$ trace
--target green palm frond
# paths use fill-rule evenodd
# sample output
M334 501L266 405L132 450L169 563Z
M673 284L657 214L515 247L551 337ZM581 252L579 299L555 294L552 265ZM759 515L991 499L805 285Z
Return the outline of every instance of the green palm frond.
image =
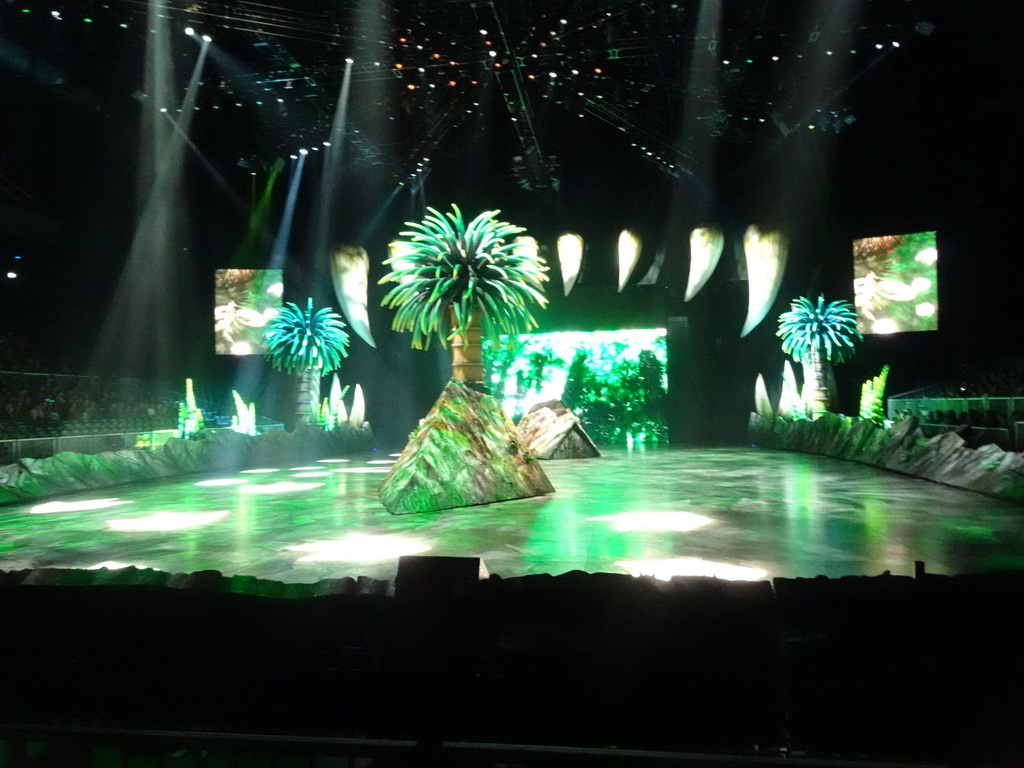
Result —
M329 307L314 311L312 298L308 298L305 311L292 302L287 302L269 322L264 337L267 348L266 356L275 369L291 373L312 370L326 375L340 367L342 357L347 357L348 335L341 317Z
M799 297L792 302L790 310L779 316L779 328L776 335L782 338L782 349L787 354L791 354L796 361L802 363L811 362L812 355L816 352L824 359L840 364L854 353L855 342L863 339L857 328L857 317L853 305L842 299L825 304L823 296L819 296L816 304L806 297Z
M408 229L400 233L401 253L385 261L393 269L379 283L397 283L383 299L382 306L397 309L392 326L394 330L413 332L412 347L420 349L429 347L431 338L436 332L444 346L452 337L463 332L477 311L482 318L484 333L493 339L501 334L518 335L537 326L530 310L534 304L544 307L547 301L542 291L548 268L543 259L513 239L525 229L496 219L499 210L485 211L466 224L460 209L453 203L452 210L444 214L431 207L422 222L406 222Z

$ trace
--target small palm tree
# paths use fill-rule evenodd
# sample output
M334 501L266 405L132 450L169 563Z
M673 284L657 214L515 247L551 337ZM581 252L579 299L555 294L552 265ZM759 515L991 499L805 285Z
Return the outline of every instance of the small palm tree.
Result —
M349 337L341 317L329 307L314 311L312 298L308 298L306 309L300 309L295 303L287 302L269 322L264 337L267 348L266 357L275 369L301 375L297 395L295 416L298 424L314 423L319 400L320 378L339 368L343 357L347 357Z
M810 371L813 383L808 401L813 419L828 411L829 396L826 384L826 371L830 363L841 363L855 352L855 340L863 340L857 328L857 319L854 307L848 301L838 300L825 304L823 296L819 296L816 304L806 297L800 297L791 302L791 310L779 316L779 328L776 335L782 338L782 349Z
M483 212L466 225L458 206L452 204L452 211L442 214L431 207L422 222L406 222L410 230L399 233L402 239L394 244L394 255L384 263L393 268L379 283L397 283L384 298L381 305L398 309L392 324L393 330L413 332L412 347L426 350L435 332L443 346L452 341L453 374L456 379L482 388L483 384L481 333L495 340L500 334L517 335L537 326L528 306L533 302L542 307L548 303L542 292L548 268L533 246L509 238L526 231L521 227L497 220L498 210Z

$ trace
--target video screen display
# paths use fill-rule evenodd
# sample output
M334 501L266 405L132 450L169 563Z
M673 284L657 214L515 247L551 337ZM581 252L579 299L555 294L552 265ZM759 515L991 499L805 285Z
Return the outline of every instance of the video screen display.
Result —
M231 269L217 269L215 273L215 297L214 318L215 352L219 355L246 355L263 354L266 348L263 339L263 334L270 319L276 315L281 304L283 289L283 270Z
M491 392L501 400L505 413L516 420L538 402L560 400L575 413L592 439L601 443L658 441L666 440L665 405L667 393L667 350L665 329L632 329L611 331L534 333L502 338L501 345L484 344L485 374Z
M855 303L860 331L864 334L887 334L909 331L929 331L938 329L939 310L938 305L937 243L935 231L863 238L853 241Z

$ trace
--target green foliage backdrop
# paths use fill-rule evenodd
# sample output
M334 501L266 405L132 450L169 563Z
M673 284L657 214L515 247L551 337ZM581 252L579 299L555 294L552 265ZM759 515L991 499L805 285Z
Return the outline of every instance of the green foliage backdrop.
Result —
M506 412L515 419L536 402L547 399L559 399L576 413L594 441L605 443L666 440L667 357L665 331L661 329L638 330L525 334L485 344L486 378L492 392L502 399Z

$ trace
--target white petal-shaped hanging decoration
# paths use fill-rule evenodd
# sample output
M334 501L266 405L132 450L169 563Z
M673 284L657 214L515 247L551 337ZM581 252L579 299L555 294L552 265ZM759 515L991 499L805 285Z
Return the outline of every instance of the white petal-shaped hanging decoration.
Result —
M331 262L332 281L338 302L352 330L371 347L376 347L370 329L367 306L368 300L368 284L369 258L364 248L353 246L343 245L332 255Z
M410 268L414 266L410 260L403 258L404 254L412 254L412 248L409 243L402 241L395 241L388 244L389 254L389 260L392 270L398 271ZM404 284L414 279L411 275L401 278L400 282Z
M623 230L620 234L618 241L618 258L619 272L618 291L622 292L638 262L641 250L641 241L634 233L628 230Z
M724 235L720 230L713 228L696 228L690 234L690 260L689 273L686 292L684 300L689 301L703 288L713 273L720 259L724 245Z
M584 245L582 237L575 234L563 234L557 241L558 256L564 289L564 295L568 296L575 284L581 271Z
M748 278L748 308L747 317L740 335L745 338L766 316L777 295L783 274L787 255L786 241L780 233L775 231L763 232L755 226L751 225L744 234L744 250L746 258Z

